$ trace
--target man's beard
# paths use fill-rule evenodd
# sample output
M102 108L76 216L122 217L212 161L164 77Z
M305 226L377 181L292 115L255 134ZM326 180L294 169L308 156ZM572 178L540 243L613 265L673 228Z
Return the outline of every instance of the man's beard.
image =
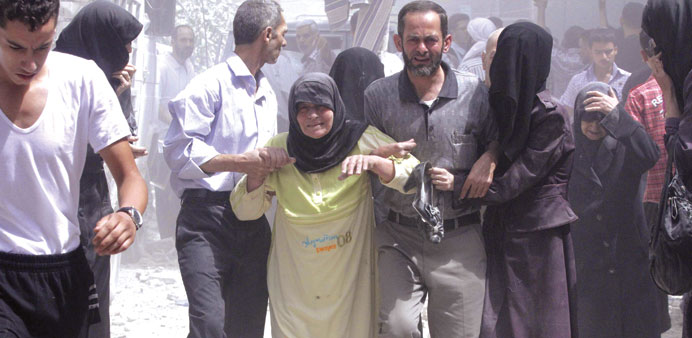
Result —
M412 61L404 51L402 54L405 63L406 69L411 71L413 76L424 77L428 77L434 74L440 65L442 58L442 53L437 54L430 52L429 53L430 62L427 64L418 65L414 65Z

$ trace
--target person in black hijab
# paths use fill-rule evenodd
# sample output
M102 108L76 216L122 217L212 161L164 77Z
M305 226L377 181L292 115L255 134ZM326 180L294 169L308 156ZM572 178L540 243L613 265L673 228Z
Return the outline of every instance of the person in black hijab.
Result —
M55 51L74 55L94 61L104 73L118 97L124 114L128 121L132 133L136 134L136 127L131 100L130 87L134 68L128 65L132 42L142 30L142 26L132 14L110 1L96 1L83 7L61 33L56 43ZM87 152L87 158L80 183L79 221L80 225L80 240L88 261L94 273L99 300L100 323L91 325L85 334L89 337L110 337L109 296L110 256L100 256L95 253L93 245L90 240L93 236L93 230L98 220L113 212L102 158L89 146ZM134 156L146 155L145 149L131 146Z
M648 269L648 253L649 229L645 220L642 203L647 171L656 163L659 155L658 147L641 125L632 118L617 101L617 97L607 84L595 82L588 85L578 94L575 104L573 128L576 148L572 175L569 182L569 200L579 219L572 227L572 233L578 280L577 286L578 308L578 331L582 337L637 338L658 338L664 329L660 327L657 303L657 289L650 277Z
M336 83L350 119L361 121L365 121L364 108L364 91L370 84L376 80L384 77L384 67L377 55L367 49L359 47L354 47L342 51L336 58L329 73Z
M688 0L649 0L645 7L642 22L642 28L655 42L655 51L659 60L654 60L655 65L652 73L662 90L666 109L666 131L665 140L668 154L674 156L674 162L675 168L688 189L692 186L692 3ZM692 333L692 308L690 304L691 292L683 297L683 337L690 337Z
M496 53L491 65L489 99L499 127L500 145L497 168L489 191L482 199L488 206L483 225L487 256L486 294L480 337L555 338L576 336L575 279L570 224L578 218L571 209L566 196L574 146L567 115L556 107L545 87L550 68L552 37L542 28L532 23L522 22L507 26L499 37Z
M131 43L140 33L143 26L134 16L121 7L110 1L100 0L89 4L80 10L70 23L63 30L57 40L55 51L71 54L92 60L101 68L118 95L124 113L134 133L136 129L134 123L133 110L129 88L133 69L127 68L131 49Z
M308 73L297 80L291 90L289 100L289 116L290 122L287 143L287 150L289 155L296 158L295 166L306 173L316 173L325 171L339 164L351 151L356 144L367 127L366 123L354 120L347 120L346 108L339 95L339 91L334 81L325 74L315 73ZM298 106L301 101L328 108L333 111L333 118L331 128L325 135L317 139L307 135L303 132L297 120Z

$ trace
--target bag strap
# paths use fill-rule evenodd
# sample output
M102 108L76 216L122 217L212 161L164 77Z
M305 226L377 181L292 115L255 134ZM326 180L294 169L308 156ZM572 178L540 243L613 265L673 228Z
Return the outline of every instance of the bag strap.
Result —
M668 154L668 158L664 181L660 199L659 204L657 222L653 228L652 232L650 250L650 258L653 254L653 244L657 242L658 238L661 228L668 197L668 187L672 180L672 174L673 166L675 155L675 148L674 146L677 140L678 135L675 134L669 144L673 145L671 151L666 150Z

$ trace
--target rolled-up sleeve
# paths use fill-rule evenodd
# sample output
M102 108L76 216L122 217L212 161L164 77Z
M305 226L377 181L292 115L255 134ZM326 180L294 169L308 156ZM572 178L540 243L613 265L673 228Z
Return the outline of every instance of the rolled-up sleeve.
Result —
M230 202L233 212L239 220L255 220L260 218L272 205L272 196L267 193L271 190L265 182L258 188L249 193L247 190L247 175L244 175L232 192L230 198Z
M194 85L189 86L168 103L168 107L172 117L172 121L164 142L164 156L167 163L173 173L182 179L199 179L211 176L199 167L221 153L214 148L205 141L210 135L215 118L216 112L220 110L220 102L218 82L201 84L198 80ZM212 88L216 84L217 89Z

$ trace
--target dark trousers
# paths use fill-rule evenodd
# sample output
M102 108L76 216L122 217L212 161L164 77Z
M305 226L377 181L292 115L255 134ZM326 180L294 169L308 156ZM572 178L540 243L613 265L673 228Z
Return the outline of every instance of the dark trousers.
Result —
M110 256L100 256L96 254L92 241L94 234L94 227L101 218L113 212L110 199L106 177L101 163L100 168L92 169L86 167L80 181L79 221L80 229L80 241L88 263L93 273L98 295L100 322L90 325L88 329L80 334L79 338L110 338L110 318L109 313L110 289L109 285L110 279Z
M239 221L232 211L228 198L229 192L213 192L195 189L186 191L177 221L176 244L180 269L189 304L190 337L214 338L219 337L263 337L268 297L266 277L267 273L267 260L271 238L271 233L266 217L251 221Z
M89 321L97 320L97 313L89 313L90 302L89 298L94 282L82 249L78 249L65 254L49 255L25 255L0 253L0 337L18 337L22 338L37 337L78 337L80 332L84 332Z

